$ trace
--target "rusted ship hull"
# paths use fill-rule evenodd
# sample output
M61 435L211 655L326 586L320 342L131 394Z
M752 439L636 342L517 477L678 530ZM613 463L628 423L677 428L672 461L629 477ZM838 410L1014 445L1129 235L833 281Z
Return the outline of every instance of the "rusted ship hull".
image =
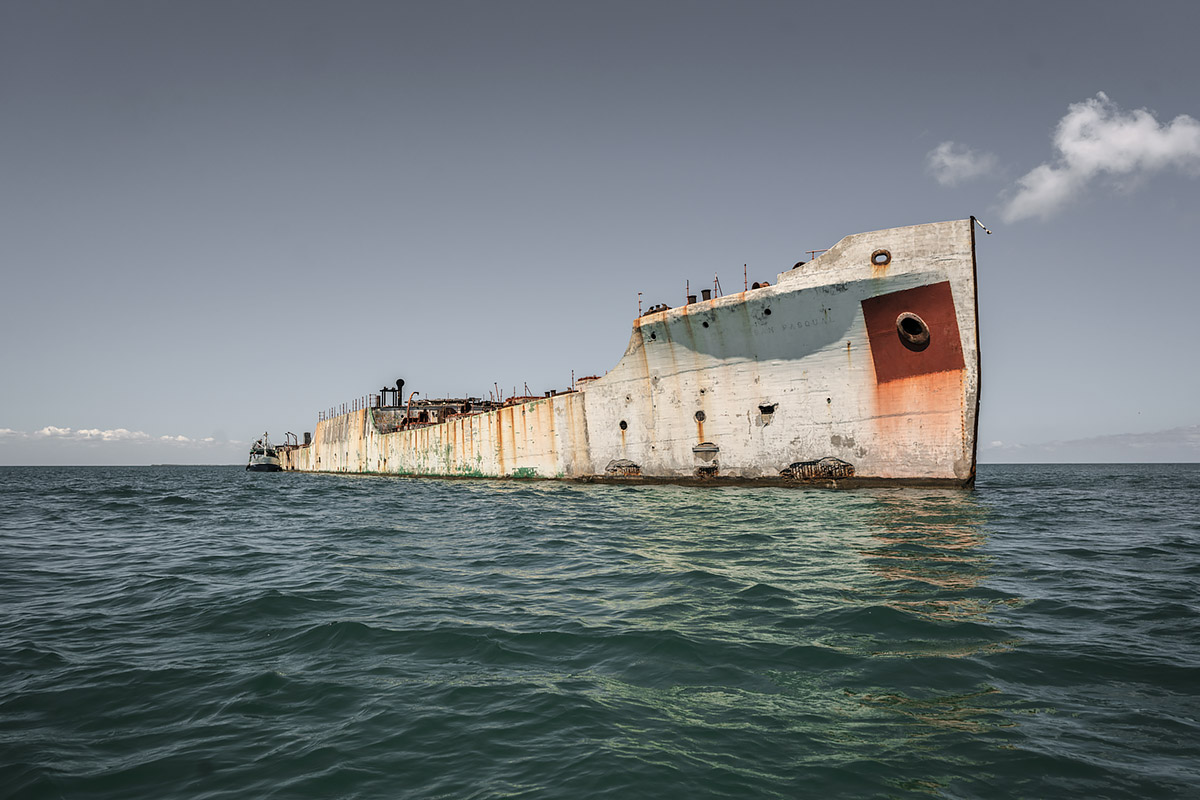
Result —
M320 420L311 444L280 451L284 470L443 476L631 481L719 481L853 485L881 483L968 486L974 482L980 380L973 219L854 234L810 262L779 275L777 284L647 314L636 320L628 348L614 369L574 391L448 419L441 423L397 431L381 423L379 409L366 408Z

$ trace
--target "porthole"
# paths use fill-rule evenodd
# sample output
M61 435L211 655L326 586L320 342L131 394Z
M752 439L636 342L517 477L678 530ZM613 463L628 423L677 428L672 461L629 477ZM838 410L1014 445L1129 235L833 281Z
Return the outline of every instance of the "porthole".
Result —
M652 332L650 335L650 339L655 341L656 337L656 333Z
M770 316L772 312L770 308L765 308L763 311L763 315L766 316Z
M695 413L695 420L698 422L702 422L706 420L706 416L705 411L701 410Z
M623 420L622 419L619 423L619 428L623 431L627 430L628 426L628 425L627 421Z
M930 329L924 320L916 314L909 312L903 312L897 318L896 323L897 333L902 344L911 351L918 352L925 350L930 345Z
M889 265L891 260L891 255L889 251L885 249L880 249L873 252L870 258L872 266L880 267Z
M706 321L705 320L702 324L702 325L704 328L708 328L709 327L709 323Z

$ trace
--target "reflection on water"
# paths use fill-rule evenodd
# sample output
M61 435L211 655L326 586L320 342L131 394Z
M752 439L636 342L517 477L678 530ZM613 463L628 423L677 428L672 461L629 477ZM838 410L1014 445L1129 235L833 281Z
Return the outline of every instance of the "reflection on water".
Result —
M921 731L920 728L946 728L976 733L996 727L987 721L997 713L998 689L989 687L975 692L916 698L897 693L872 694L868 693L857 694L846 692L864 706L908 718L916 725L912 735L927 735L933 731Z
M1003 728L1003 696L988 683L977 659L1013 648L1015 642L988 619L992 610L1018 601L987 587L989 559L985 553L987 512L973 493L954 490L876 490L856 492L757 490L695 492L682 489L655 493L631 505L630 545L660 575L670 576L668 586L641 598L650 617L662 623L654 596L675 595L675 623L696 634L790 644L792 665L769 664L772 684L791 698L796 712L855 722L854 730L837 733L865 745L882 739L924 737L936 731L982 731Z
M1013 604L1014 599L987 588L986 511L973 493L954 490L880 490L847 492L759 489L699 490L675 487L629 490L623 506L627 545L642 573L655 576L653 584L612 599L611 612L661 626L667 613L673 628L706 636L718 634L821 648L850 656L881 659L936 657L962 658L1006 650L1013 643L989 624L988 615L998 605Z
M1012 599L972 591L987 578L987 558L980 550L986 539L984 528L986 513L973 493L952 490L928 491L888 492L877 495L877 506L867 517L873 543L861 552L869 569L888 582L868 590L868 599L918 617L947 622L982 622L997 603L1010 604ZM981 649L995 650L994 643L980 643ZM955 654L964 655L974 651L968 648Z
M716 603L776 610L793 619L798 611L819 623L820 617L880 608L900 612L899 629L914 622L985 623L996 604L1011 604L1013 599L981 588L988 575L988 558L984 553L986 512L972 493L953 490L889 490L846 492L760 489L698 490L680 487L654 487L650 489L627 489L624 497L609 496L612 511L622 516L623 541L618 546L627 577L645 576L649 583L604 599L617 614L653 607L668 598L687 599L695 623L713 624L730 610L709 608ZM877 643L864 652L886 651L897 655L895 625L869 631L837 624L830 637L817 637L818 642L863 653L863 635ZM957 638L951 647L958 656L995 646L985 635L973 643ZM796 629L779 620L792 636ZM928 653L922 646L912 654Z
M986 588L989 558L983 551L987 513L973 492L922 490L873 492L874 506L864 516L871 542L859 552L875 579L856 588L854 598L865 607L885 608L895 612L888 630L875 631L869 655L873 665L891 665L889 680L855 690L847 689L845 694L873 716L896 719L904 724L907 739L925 737L939 731L985 732L1012 725L1002 715L1006 699L988 683L977 659L1011 649L1017 643L989 622L989 614L998 606L1015 604L1018 600ZM896 678L911 672L911 688ZM915 669L902 666L898 659L919 664ZM938 677L930 681L922 673Z
M459 484L431 487L455 502L457 527L447 531L417 513L380 526L402 538L384 540L373 564L374 581L399 579L394 596L377 596L376 604L405 609L395 624L440 632L420 637L457 657L475 653L491 669L521 665L522 678L570 696L622 719L599 751L652 764L710 751L713 738L768 725L793 745L847 770L866 753L886 761L927 745L931 738L1001 731L1006 725L1005 696L990 684L983 659L1013 647L1012 638L990 620L992 611L1014 599L988 587L987 512L971 492L948 490L807 491L769 488L589 487L555 484ZM777 761L758 766L778 779L791 769L790 748L776 748ZM940 778L910 774L905 790L933 791ZM351 569L365 570L370 562L357 546Z

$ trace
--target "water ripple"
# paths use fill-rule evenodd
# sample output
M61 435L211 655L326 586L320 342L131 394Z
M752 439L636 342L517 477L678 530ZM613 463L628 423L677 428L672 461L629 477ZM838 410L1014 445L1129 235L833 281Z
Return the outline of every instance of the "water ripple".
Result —
M0 468L0 797L171 798L597 797L996 796L1186 796L1200 781L1200 607L1200 466L982 467L978 491L902 490L827 491L423 480L352 476L256 475L229 468Z

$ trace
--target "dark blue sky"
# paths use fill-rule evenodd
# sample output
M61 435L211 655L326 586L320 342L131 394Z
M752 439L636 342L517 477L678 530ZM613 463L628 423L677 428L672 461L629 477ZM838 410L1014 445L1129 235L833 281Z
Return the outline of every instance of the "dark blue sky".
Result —
M1194 307L1200 284L1191 241L1200 222L1200 147L1178 115L1200 116L1200 70L1192 41L1200 16L1195 3L844 3L563 3L9 2L0 7L0 258L3 268L0 463L233 462L260 431L312 430L317 411L402 377L425 394L485 394L493 384L542 391L611 367L623 352L641 290L647 303L681 301L685 280L740 285L742 265L764 280L849 233L977 214L997 233L979 244L984 390L980 456L1003 456L1014 444L1152 431L1199 424ZM1090 101L1101 118L1086 161L1055 150L1055 127ZM1042 164L1066 195L1047 212L1018 182ZM958 160L931 170L930 154L947 141Z

